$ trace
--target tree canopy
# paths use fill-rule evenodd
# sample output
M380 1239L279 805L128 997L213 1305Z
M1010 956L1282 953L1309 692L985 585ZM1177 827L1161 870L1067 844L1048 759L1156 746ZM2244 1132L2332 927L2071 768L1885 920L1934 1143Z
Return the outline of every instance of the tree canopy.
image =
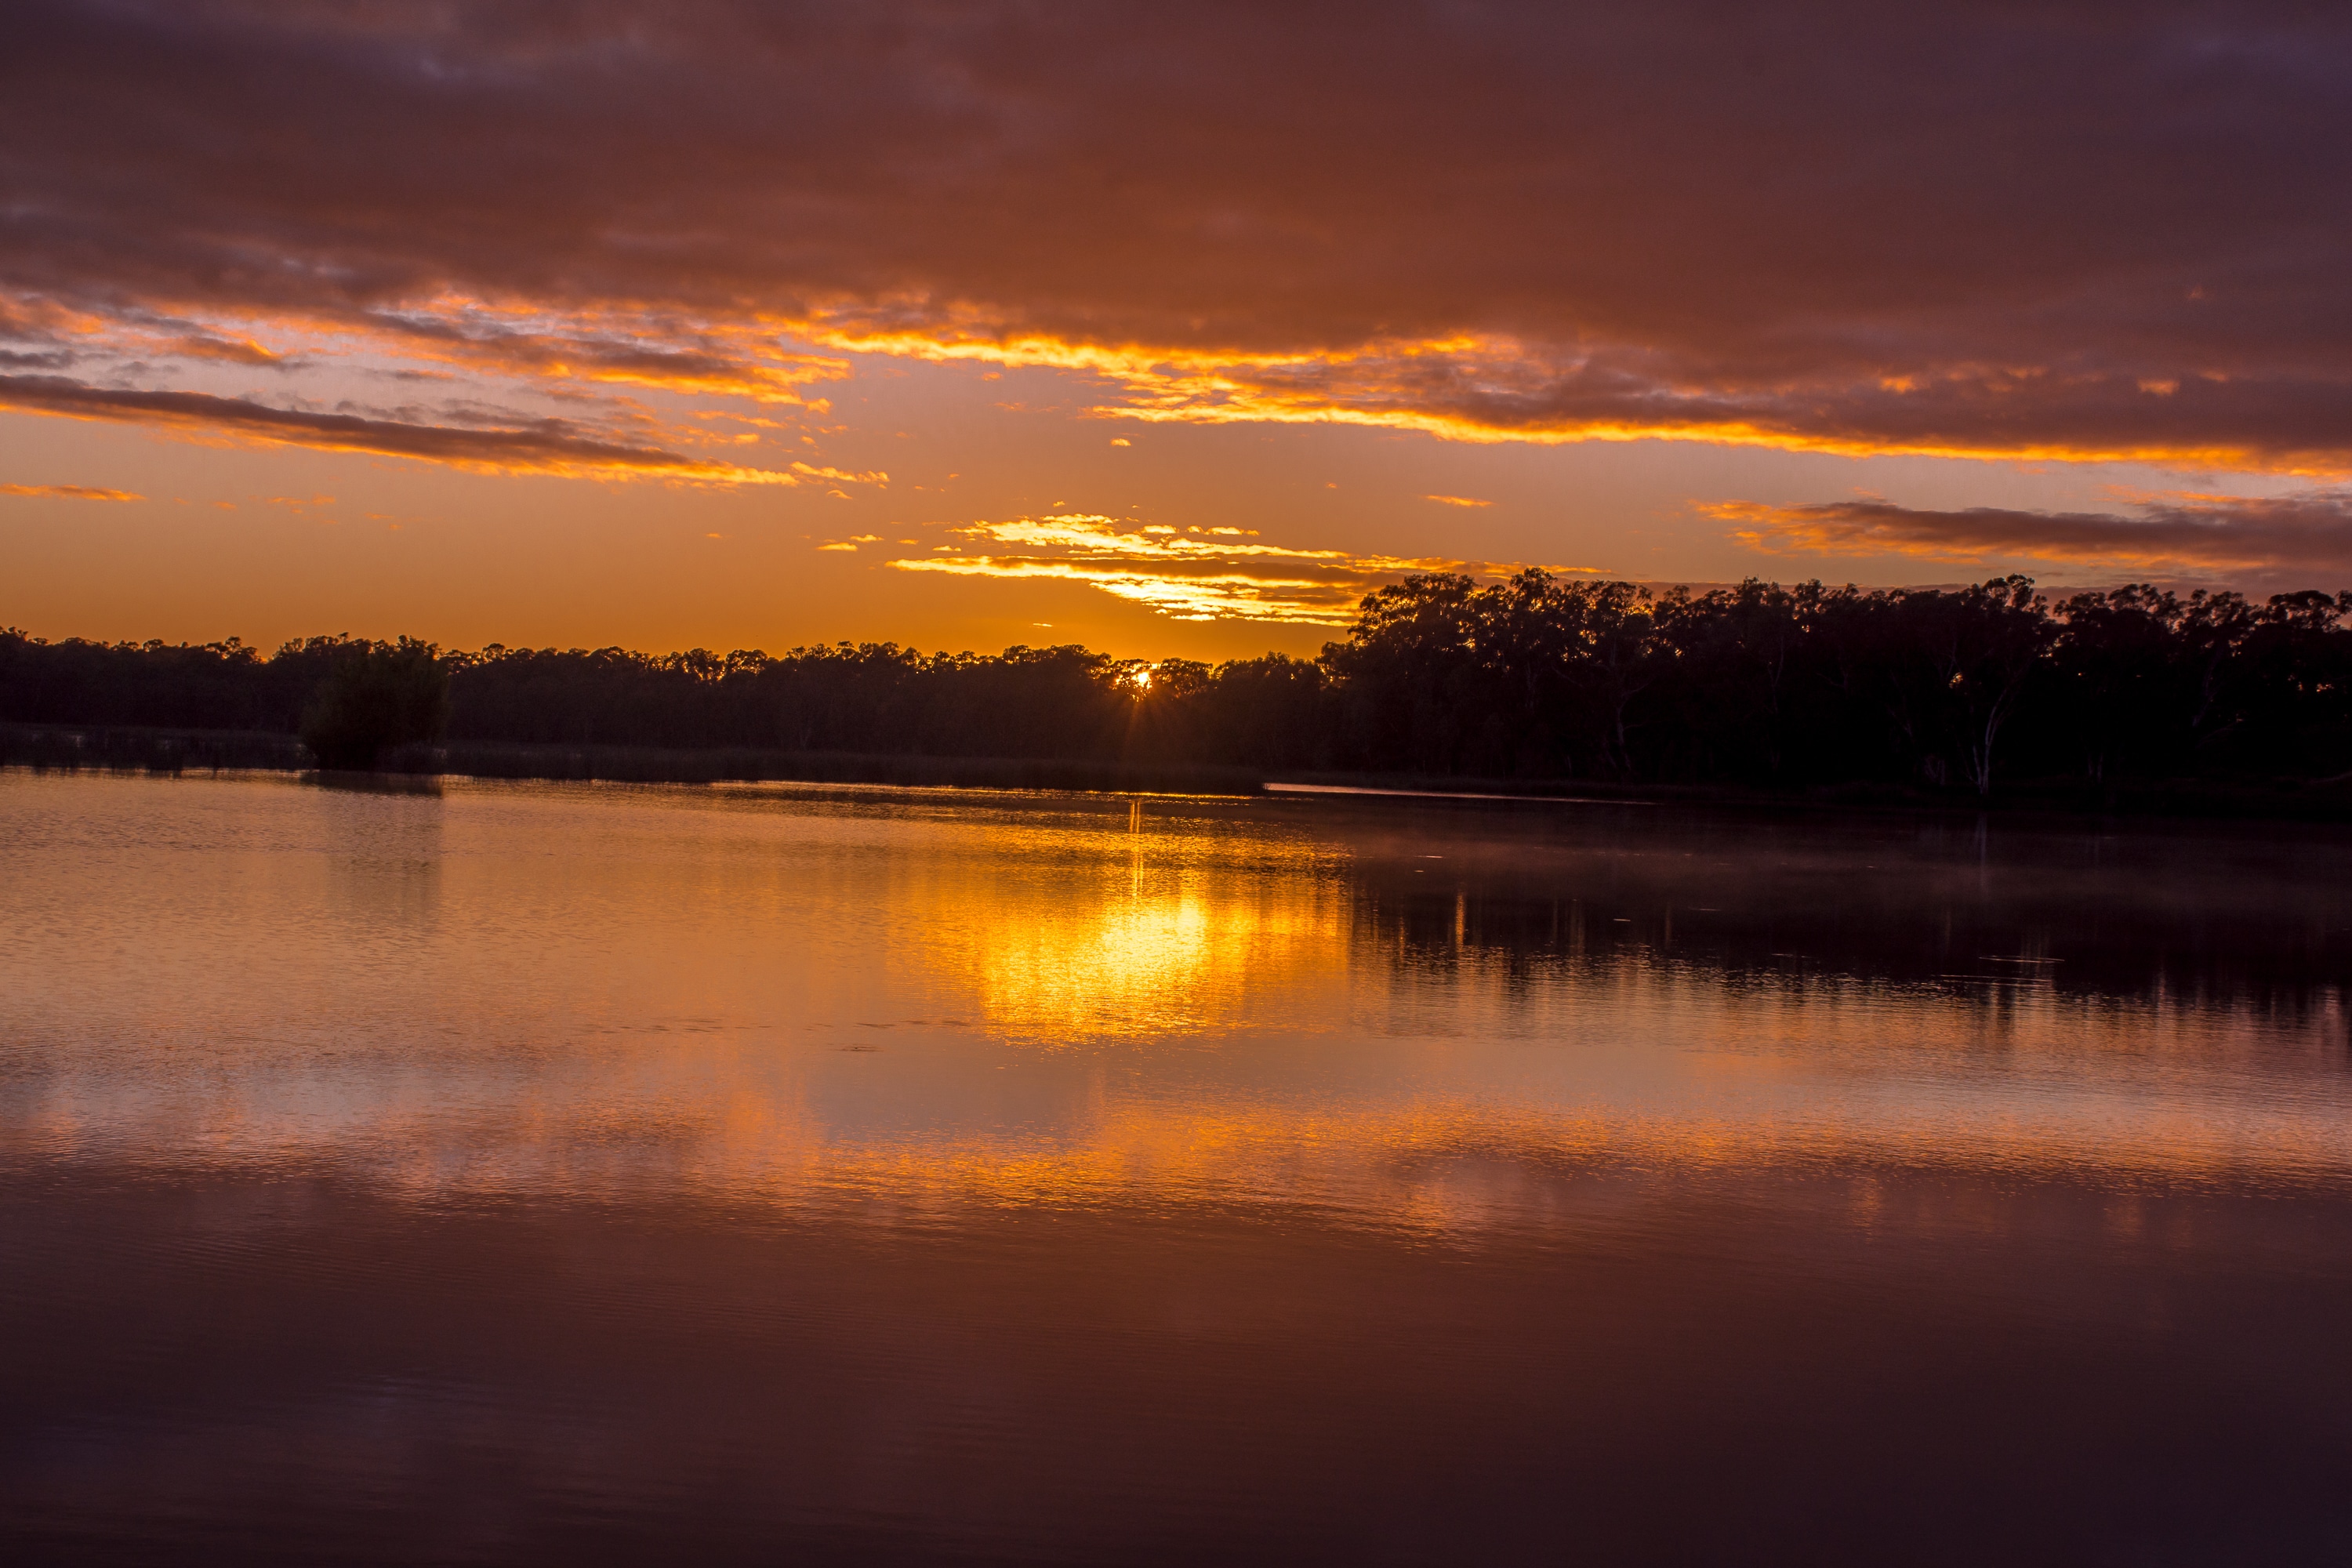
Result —
M0 721L299 731L323 762L362 766L385 748L446 732L451 740L1227 764L1269 769L1790 788L1871 779L1986 795L2003 778L2326 777L2352 770L2352 594L2284 594L2258 604L2233 593L2178 595L2140 584L2051 603L2021 576L1945 592L1745 583L1703 594L1566 579L1533 568L1493 584L1444 573L1415 576L1366 596L1346 634L1312 660L1275 654L1223 663L1120 660L1074 645L949 655L885 642L653 656L617 648L441 650L419 642L312 637L265 655L241 644L50 642L0 631Z

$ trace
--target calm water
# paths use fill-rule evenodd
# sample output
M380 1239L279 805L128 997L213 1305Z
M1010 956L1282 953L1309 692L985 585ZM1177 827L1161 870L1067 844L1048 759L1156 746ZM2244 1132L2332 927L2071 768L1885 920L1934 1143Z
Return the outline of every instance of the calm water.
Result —
M2352 1554L2352 838L2313 830L2099 831L1907 819L1837 825L1641 809L449 784L434 795L331 790L282 778L161 780L0 775L0 1542L49 1559L493 1561L2316 1562Z

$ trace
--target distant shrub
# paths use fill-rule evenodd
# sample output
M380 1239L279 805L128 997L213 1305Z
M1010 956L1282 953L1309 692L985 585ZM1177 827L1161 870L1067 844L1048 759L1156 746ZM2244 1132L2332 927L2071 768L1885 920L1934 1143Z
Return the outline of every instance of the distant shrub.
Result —
M395 644L350 641L338 647L327 676L302 717L300 737L324 769L363 770L374 768L385 752L404 744L438 739L446 726L449 711L449 673L434 646L404 637Z

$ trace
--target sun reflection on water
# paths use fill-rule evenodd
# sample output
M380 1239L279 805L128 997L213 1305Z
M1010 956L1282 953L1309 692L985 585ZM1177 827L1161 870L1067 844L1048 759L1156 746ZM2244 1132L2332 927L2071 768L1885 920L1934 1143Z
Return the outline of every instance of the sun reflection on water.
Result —
M2060 990L2047 971L1987 986L1748 967L1648 941L1599 946L1578 906L1511 924L1499 894L1414 846L1402 893L1374 888L1354 848L1283 817L1211 816L1176 803L1021 810L464 786L430 801L287 795L258 786L7 780L0 802L30 829L0 853L19 895L0 1076L0 1165L121 1157L159 1165L337 1170L416 1192L715 1193L763 1203L1313 1203L1412 1230L1517 1223L1597 1172L1941 1170L1979 1178L2308 1186L2352 1180L2352 1085L2342 1069L2343 998L2326 986L2284 1015L2241 999ZM90 819L61 838L40 811Z
M1124 887L1074 876L1050 897L970 921L946 921L926 962L968 984L977 1011L1003 1035L1061 1048L1111 1039L1138 1040L1247 1027L1253 996L1290 987L1336 984L1344 979L1346 903L1329 889L1241 887L1196 872L1137 869Z

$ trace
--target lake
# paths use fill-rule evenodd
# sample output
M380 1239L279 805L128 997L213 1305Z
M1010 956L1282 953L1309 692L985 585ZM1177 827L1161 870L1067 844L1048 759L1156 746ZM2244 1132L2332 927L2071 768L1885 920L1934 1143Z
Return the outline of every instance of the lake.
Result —
M1655 806L464 783L369 791L277 775L152 778L0 773L0 1537L44 1561L352 1561L2311 1563L2352 1556L2352 841L2333 829L1747 815Z

